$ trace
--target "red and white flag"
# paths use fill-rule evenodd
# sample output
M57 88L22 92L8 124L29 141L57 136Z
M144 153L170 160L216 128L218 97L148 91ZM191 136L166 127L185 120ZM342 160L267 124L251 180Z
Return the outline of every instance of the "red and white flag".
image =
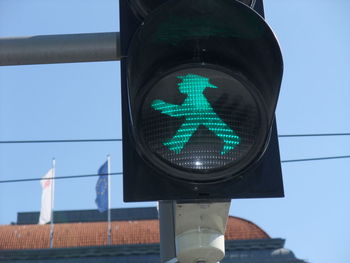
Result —
M53 187L54 181L53 179L46 179L49 178L53 178L54 176L54 170L52 167L42 178L40 182L42 187L41 209L40 213L39 222L38 224L45 224L51 221L52 212L53 206L53 191L54 191Z

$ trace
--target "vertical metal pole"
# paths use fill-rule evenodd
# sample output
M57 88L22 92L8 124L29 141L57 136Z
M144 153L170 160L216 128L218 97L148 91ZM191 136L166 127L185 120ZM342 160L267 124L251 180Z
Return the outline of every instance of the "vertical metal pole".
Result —
M111 245L111 175L110 177L111 170L110 155L107 155L107 159L108 173L108 239L107 244L110 245Z
M50 248L54 247L53 246L54 225L54 203L55 179L55 171L56 163L55 158L53 158L52 163L52 171L51 188L51 216L50 233Z
M175 259L176 258L175 237L175 209L176 201L159 201L159 215L160 237L160 253L161 263L165 263Z

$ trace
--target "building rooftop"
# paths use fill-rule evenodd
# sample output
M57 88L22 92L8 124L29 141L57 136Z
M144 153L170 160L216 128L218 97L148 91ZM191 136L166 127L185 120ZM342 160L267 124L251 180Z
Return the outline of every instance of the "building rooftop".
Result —
M82 263L153 263L160 262L159 225L157 209L149 208L112 209L112 244L107 245L107 213L100 213L95 210L71 211L57 211L54 215L55 220L53 242L53 248L49 248L50 225L38 225L39 212L27 212L18 214L17 224L0 226L0 261L19 263L49 263L61 262ZM219 262L226 263L256 263L267 262L290 263L307 263L296 258L292 251L284 248L285 239L271 238L263 230L253 223L244 219L230 216L228 219L225 237L225 243L226 257Z
M111 224L112 228L112 245L151 244L159 243L159 223L158 219L154 218L157 214L155 208L146 210L140 208L139 215L143 215L138 220L136 216L129 220L125 220L124 216L126 209L116 209L124 212L119 213L114 212L115 216ZM69 220L63 221L54 225L54 231L53 246L56 248L79 247L86 247L107 245L107 221L94 222L94 217L90 217L91 222L87 222L86 217L84 222L74 222L71 218L75 218L73 215ZM29 222L37 222L37 220L28 221L28 224L6 225L0 226L0 250L35 249L42 249L49 248L49 243L50 225L42 225L32 224ZM270 239L267 233L253 223L244 219L230 216L228 220L225 237L226 240L242 240L265 239ZM137 214L137 209L127 209L129 212ZM33 214L28 213L32 218L37 219ZM23 223L23 218L21 220L19 223Z

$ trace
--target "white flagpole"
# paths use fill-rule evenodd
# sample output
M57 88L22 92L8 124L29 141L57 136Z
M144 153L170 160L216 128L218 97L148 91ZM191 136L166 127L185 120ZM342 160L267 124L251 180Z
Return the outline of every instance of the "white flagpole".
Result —
M107 244L110 245L111 245L111 175L110 177L111 170L110 155L107 155L107 159L108 173L108 240Z
M54 228L54 198L55 182L54 177L55 179L55 172L56 162L54 157L52 160L52 171L51 188L52 186L51 193L51 216L50 233L50 248L54 247L53 246L53 242Z

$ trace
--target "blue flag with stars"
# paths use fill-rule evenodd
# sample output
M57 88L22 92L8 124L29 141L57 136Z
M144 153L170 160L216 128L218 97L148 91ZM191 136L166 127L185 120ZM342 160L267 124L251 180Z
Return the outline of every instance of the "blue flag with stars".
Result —
M108 208L108 163L107 161L99 168L98 172L99 176L96 186L96 199L95 201L99 212L103 212L107 210Z

